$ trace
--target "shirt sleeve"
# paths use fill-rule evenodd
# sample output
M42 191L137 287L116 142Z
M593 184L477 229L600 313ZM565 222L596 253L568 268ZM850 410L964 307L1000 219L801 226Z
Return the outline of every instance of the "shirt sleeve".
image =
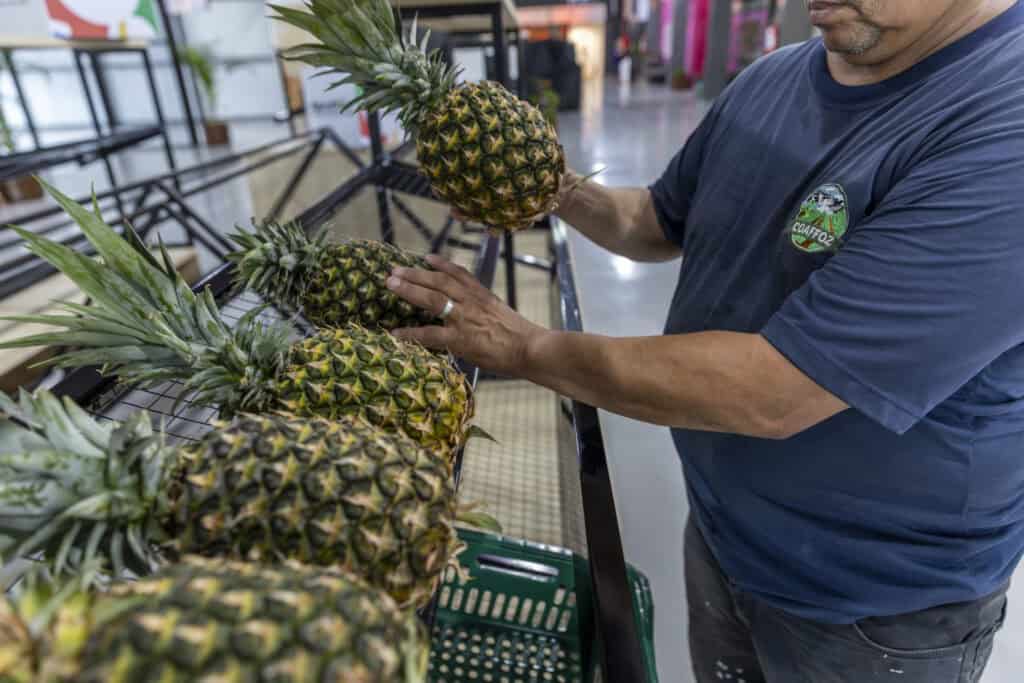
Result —
M1024 127L994 124L971 140L950 140L944 151L922 161L897 182L868 218L853 227L843 247L783 304L762 330L762 335L804 373L852 407L897 433L904 433L1002 355L1024 341Z
M649 187L658 219L667 239L671 242L681 247L685 236L685 226L696 190L704 152L705 143L716 116L717 107L712 107L697 128L691 135L684 146L673 158L660 178Z

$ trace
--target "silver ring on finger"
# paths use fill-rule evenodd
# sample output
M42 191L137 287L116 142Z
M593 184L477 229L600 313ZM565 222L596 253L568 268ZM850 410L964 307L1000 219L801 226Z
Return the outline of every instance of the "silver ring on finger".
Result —
M448 318L454 309L455 305L451 299L448 299L440 313L438 315L438 319L444 320Z

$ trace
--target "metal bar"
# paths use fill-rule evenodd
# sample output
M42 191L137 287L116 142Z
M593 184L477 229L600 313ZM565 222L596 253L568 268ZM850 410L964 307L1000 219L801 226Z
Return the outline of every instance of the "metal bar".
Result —
M284 61L281 57L280 50L275 50L274 52L277 69L279 73L284 103L284 108L286 113L290 134L295 137L297 131L294 116L289 95L288 86L287 73L285 68Z
M502 4L499 2L493 5L490 11L495 52L495 67L497 80L504 85L509 86L508 58L508 54L504 24L503 9Z
M320 131L326 135L339 151L347 157L357 168L362 169L367 166L338 135L332 128L324 128Z
M118 125L116 113L109 93L108 86L102 66L101 55L95 52L88 53L89 61L93 71L100 97L107 120L108 128L112 131L116 129Z
M255 163L251 166L244 167L243 172L257 169L269 163L302 149L302 145L296 144L315 133L311 132L300 135L296 138L289 138L268 143L246 151L206 161L184 169L173 171L131 183L120 188L123 193L139 189L151 183L169 180L218 167L235 163L247 156L254 155L282 145L294 145L293 149L286 152ZM60 207L48 207L14 218L10 222L17 224L25 223L54 215L62 214ZM114 196L114 190L108 190L96 195L100 200ZM91 195L75 199L80 203L91 201ZM237 172L217 181L223 182L239 175ZM184 196L192 195L195 191L189 190ZM206 186L213 186L218 182L209 182Z
M438 254L442 247L446 245L449 239L451 231L455 223L455 219L449 214L443 226L439 232L431 242L430 249L430 253Z
M426 241L431 242L436 238L434 232L428 228L422 220L400 199L396 193L390 193L390 200L400 212L413 226Z
M173 64L176 81L182 103L186 124L193 146L198 146L199 142L194 119L186 88L182 66L177 53L177 43L167 9L165 0L157 0L157 3L167 38L168 46Z
M4 49L3 52L8 70L11 75L15 90L23 111L28 129L35 148L38 149L41 147L38 131L31 113L31 109L21 83L20 78L16 69L11 49Z
M0 179L12 178L33 173L43 169L73 162L83 165L96 160L105 155L111 154L160 134L159 128L153 127L149 129L129 134L122 133L117 135L40 148L30 152L26 152L0 157Z
M312 230L313 226L319 225L333 216L337 208L347 202L359 191L374 181L373 169L363 169L356 174L319 201L298 215L295 219L308 230Z
M190 238L194 239L211 252L223 258L225 255L213 242L201 233L191 230L190 229L187 215L172 208L169 205L162 208L172 218L176 219L185 229ZM179 204L178 207L184 209L185 205ZM211 231L211 235L216 235L216 231ZM193 218L196 215L192 214Z
M158 124L161 130L164 143L165 155L171 172L176 171L176 164L167 126L155 81L155 77L151 62L147 50L142 50L141 52L149 88ZM176 186L179 186L179 181L175 179Z
M592 406L573 400L572 410L577 439L577 447L590 571L594 589L597 627L602 644L601 652L603 681L647 681L643 652L637 628L616 509L597 411ZM559 223L551 229L557 260L563 326L567 331L582 332L582 325L574 279L563 226Z
M151 193L152 193L153 185L149 184L143 188L135 202L134 205L133 211L137 211L143 207L145 202L148 198Z
M299 166L292 175L287 185L273 205L268 216L272 221L277 219L287 203L291 199L298 184L305 175L320 149L326 137L322 134L315 142L301 162Z
M235 251L235 247L216 229L212 226L189 206L185 200L185 196L173 188L169 187L162 183L155 183L155 186L166 194L178 208L179 212L190 218L198 224L209 233L211 238L220 245L221 249L213 247L205 241L201 240L212 252L222 257L229 253ZM189 223L185 222L184 227L188 228Z
M82 53L77 49L72 50L73 57L78 73L81 85L84 93L90 116L97 138L101 138L103 134L95 106L92 100L91 89L89 85L86 73L82 65L81 60Z
M375 187L376 198L381 229L381 238L385 243L394 244L394 230L391 218L388 198L389 192L386 187L378 183ZM376 111L368 112L369 135L371 145L372 165L374 169L383 169L388 161L384 151L381 136L379 115Z

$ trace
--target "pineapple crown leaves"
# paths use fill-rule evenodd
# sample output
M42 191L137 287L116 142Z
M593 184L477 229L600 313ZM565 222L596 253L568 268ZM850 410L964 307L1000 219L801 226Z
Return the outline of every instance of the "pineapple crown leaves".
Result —
M221 342L230 332L216 314L216 307L196 296L176 273L168 254L161 244L161 264L129 227L123 238L102 220L97 207L91 212L40 179L44 188L75 221L102 259L102 264L85 254L17 227L12 227L25 241L29 250L67 275L93 300L94 305L88 307L70 303L59 304L69 315L8 316L3 319L62 327L66 332L44 333L6 342L0 348L54 344L66 346L69 336L83 349L56 356L46 363L66 367L99 364L115 369L121 376L140 381L168 379L194 366L204 345Z
M275 300L297 309L302 300L308 273L317 269L324 254L325 232L311 239L298 221L279 223L275 221L253 222L251 231L240 229L227 237L239 245L240 249L228 255L228 259L236 264L235 287L273 295Z
M42 180L38 181L78 225L103 261L103 265L86 255L20 228L13 228L25 241L30 250L68 276L94 302L89 307L66 302L59 305L70 315L4 316L0 319L49 325L63 330L32 335L0 343L0 349L45 345L66 346L70 338L78 350L62 353L41 364L65 367L96 365L123 380L148 385L174 379L185 381L183 396L196 389L198 404L228 405L228 413L237 404L254 409L261 408L266 388L283 361L292 327L285 322L268 328L257 319L258 309L243 317L233 330L227 326L209 289L197 295L177 272L162 242L159 261L129 225L123 237L103 221L97 206L91 212Z
M145 598L136 596L98 599L89 590L98 569L98 564L88 563L79 574L55 579L41 566L32 567L9 592L0 598L0 680L21 683L40 683L58 680L72 680L77 670L77 659L85 647L90 634L97 628L115 619L129 609L142 604Z
M62 401L43 390L34 395L21 391L17 402L0 393L0 411L8 417L0 423L0 552L7 559L41 553L46 566L57 575L101 560L118 575L127 567L148 567L157 559L144 540L144 530L158 503L165 476L172 462L171 450L165 447L162 434L154 431L148 417L141 412L119 425L99 423L67 397Z
M345 106L342 111L352 108L388 112L399 111L399 118L407 131L414 132L425 113L455 86L460 70L445 64L439 51L427 52L429 30L417 41L417 20L413 21L408 38L402 38L388 0L306 0L306 11L270 5L277 14L273 18L308 31L318 42L301 44L286 51L284 57L324 69L320 75L342 75L327 90L350 84L360 87L362 92Z

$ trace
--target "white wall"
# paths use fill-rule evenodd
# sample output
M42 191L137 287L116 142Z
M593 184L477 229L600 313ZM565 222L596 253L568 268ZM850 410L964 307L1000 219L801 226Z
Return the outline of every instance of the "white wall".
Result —
M0 0L0 37L16 36L21 37L41 37L49 35L48 19L43 0Z

